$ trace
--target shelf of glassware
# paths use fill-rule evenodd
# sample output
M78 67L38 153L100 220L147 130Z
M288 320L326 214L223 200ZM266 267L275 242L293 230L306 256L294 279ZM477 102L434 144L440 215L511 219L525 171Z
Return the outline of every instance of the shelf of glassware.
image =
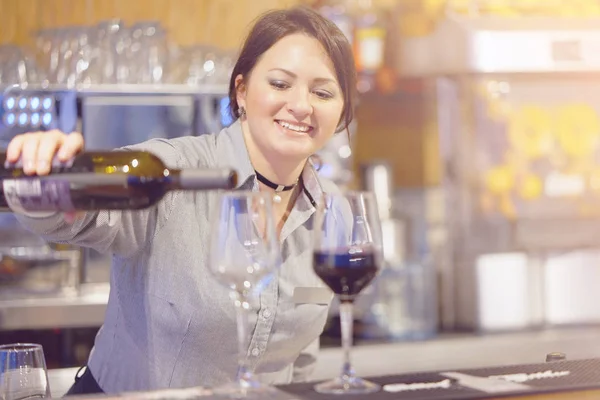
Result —
M73 86L63 85L28 84L24 85L16 84L10 85L0 86L0 90L5 97L9 95L17 95L21 93L49 93L76 92L80 96L84 97L89 96L103 96L114 95L118 96L133 95L180 95L203 96L226 96L228 92L228 84L209 84L197 85L175 84L109 84L77 85Z

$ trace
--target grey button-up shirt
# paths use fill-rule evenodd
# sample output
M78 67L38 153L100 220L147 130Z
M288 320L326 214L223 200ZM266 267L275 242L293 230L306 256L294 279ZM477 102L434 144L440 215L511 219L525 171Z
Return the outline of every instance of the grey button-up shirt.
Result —
M237 365L237 343L235 309L227 289L217 282L208 269L208 246L211 233L210 216L217 211L218 191L177 191L168 193L156 207L134 212L109 211L93 212L71 224L66 223L61 214L43 217L19 216L20 222L49 241L70 243L112 253L111 289L104 323L97 336L89 361L89 368L103 390L110 393L171 387L214 386L234 379ZM307 194L302 192L283 227L280 239L282 263L275 277L261 294L251 319L251 338L246 358L264 383L284 383L307 379L315 362L318 340L327 318L327 304L296 301L293 294L296 288L319 288L310 290L328 291L312 270L311 237L314 209ZM153 152L172 168L201 167L232 167L237 170L241 189L259 189L244 141L240 124L236 122L219 133L197 137L184 137L168 140L155 139L132 147ZM334 184L319 177L308 163L303 172L304 185L316 202L325 192L338 190Z

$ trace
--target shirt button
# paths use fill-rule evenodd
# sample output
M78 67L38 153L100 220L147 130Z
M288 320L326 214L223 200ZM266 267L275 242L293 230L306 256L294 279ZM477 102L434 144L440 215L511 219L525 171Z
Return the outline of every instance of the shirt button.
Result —
M270 318L272 315L271 311L269 309L265 309L263 312L263 317L266 319Z
M258 348L254 348L253 350L252 348L251 354L254 356L258 356L260 352Z

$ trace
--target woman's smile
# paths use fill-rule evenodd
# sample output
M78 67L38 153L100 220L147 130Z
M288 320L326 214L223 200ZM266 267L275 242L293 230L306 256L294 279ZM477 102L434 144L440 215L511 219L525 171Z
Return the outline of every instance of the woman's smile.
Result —
M314 127L305 123L293 122L285 120L276 119L275 122L279 129L286 134L293 136L299 136L301 137L306 135L311 136L311 134L314 130Z

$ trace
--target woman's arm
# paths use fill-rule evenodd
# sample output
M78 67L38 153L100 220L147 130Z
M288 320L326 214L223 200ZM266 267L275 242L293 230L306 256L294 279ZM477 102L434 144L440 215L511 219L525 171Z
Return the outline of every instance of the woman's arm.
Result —
M55 213L42 215L34 213L17 213L16 217L25 228L39 235L49 242L65 243L92 248L100 252L110 251L125 257L129 256L144 248L152 239L157 230L166 222L172 211L178 192L168 192L158 204L147 209L131 211L112 210L108 211L93 211L77 214L74 220L63 213ZM154 153L170 167L181 168L183 163L175 148L167 140L153 140L125 148L148 151Z

